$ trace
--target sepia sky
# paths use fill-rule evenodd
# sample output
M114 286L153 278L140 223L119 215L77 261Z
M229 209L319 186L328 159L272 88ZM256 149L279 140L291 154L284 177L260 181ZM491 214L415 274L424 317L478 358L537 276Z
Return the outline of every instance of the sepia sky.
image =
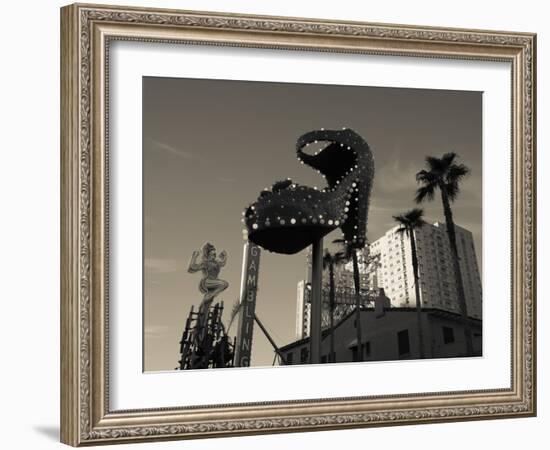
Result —
M241 215L244 207L256 199L261 189L288 177L300 184L323 187L322 177L296 159L295 144L299 135L314 129L349 127L362 135L371 147L375 160L375 176L368 221L368 238L371 243L395 225L391 216L414 208L415 173L424 167L424 157L454 151L471 171L453 208L455 223L473 232L478 260L481 268L482 176L482 94L478 92L448 91L236 81L144 77L143 83L144 367L146 371L175 369L179 356L179 342L191 305L198 306L202 298L197 286L202 275L186 273L191 253L207 241L228 252L228 262L219 277L229 282L229 288L218 297L225 303L225 322L239 294L243 247ZM261 256L256 312L279 346L295 340L297 282L306 276L304 252L290 256L264 252ZM272 365L274 353L270 345L256 326L251 366ZM440 197L423 206L427 222L443 221ZM341 235L336 230L325 238L325 245Z

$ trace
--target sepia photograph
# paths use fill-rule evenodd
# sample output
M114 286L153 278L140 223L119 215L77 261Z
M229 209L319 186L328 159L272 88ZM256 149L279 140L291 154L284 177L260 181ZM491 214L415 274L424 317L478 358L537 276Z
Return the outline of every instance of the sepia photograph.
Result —
M180 78L142 77L143 216L143 372L249 367L281 367L310 364L339 364L444 358L471 358L483 356L482 248L482 92L469 91Z
M62 7L54 26L59 27L60 157L60 175L59 254L59 344L59 386L60 400L60 441L72 446L179 440L257 435L270 446L267 434L304 433L345 429L426 426L454 422L483 431L497 420L537 416L537 151L537 25L532 31L528 22L506 23L492 14L473 14L437 15L426 22L417 8L410 14L353 10L302 11L238 10L218 12L155 7L75 4Z

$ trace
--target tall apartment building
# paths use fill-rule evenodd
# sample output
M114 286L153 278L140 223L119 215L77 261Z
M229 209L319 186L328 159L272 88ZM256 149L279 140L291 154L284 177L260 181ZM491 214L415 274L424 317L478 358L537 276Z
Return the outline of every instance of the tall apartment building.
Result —
M437 222L432 225L428 224L415 231L416 243L419 267L420 289L420 299L422 307L436 308L459 313L456 284L449 241L444 223ZM399 226L395 226L370 245L371 255L379 255L379 263L376 267L374 277L376 285L384 288L386 294L391 300L392 306L399 307L414 306L416 302L410 240L406 234L397 232ZM458 251L467 307L469 316L479 319L482 317L482 287L473 238L470 231L455 225Z
M360 279L361 289L365 292L384 287L385 295L390 298L392 307L415 307L416 302L410 240L406 234L397 232L399 226L395 226L370 245L365 254L376 261L368 266L360 264ZM419 268L420 286L420 300L423 308L435 308L456 313L460 313L450 247L445 224L437 222L433 224L427 224L415 232ZM459 257L468 312L469 316L478 319L482 319L482 287L473 238L471 232L455 224ZM342 314L346 312L345 304L351 307L355 304L352 267L350 263L338 269L336 276L336 293ZM301 339L309 335L309 304L306 279L298 284L296 338ZM323 276L323 309L326 317L328 298L328 273L325 269ZM369 298L365 297L364 305L369 305Z

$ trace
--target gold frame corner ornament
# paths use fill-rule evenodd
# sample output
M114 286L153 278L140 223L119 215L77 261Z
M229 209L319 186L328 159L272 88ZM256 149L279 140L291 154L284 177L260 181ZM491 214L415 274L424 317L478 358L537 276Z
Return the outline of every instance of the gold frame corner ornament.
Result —
M335 429L358 427L528 416L536 415L536 190L535 141L536 35L529 33L426 27L233 14L75 4L61 8L61 441L74 446L141 441ZM154 41L267 48L506 61L512 66L512 325L512 383L509 389L397 395L384 397L310 400L131 411L111 411L108 406L108 297L107 242L108 198L108 148L107 69L109 43L113 40Z

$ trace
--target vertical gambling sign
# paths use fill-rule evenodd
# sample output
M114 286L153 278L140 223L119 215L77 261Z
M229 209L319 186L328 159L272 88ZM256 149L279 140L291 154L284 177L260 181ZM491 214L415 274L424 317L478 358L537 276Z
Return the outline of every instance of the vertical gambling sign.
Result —
M239 316L235 354L235 367L246 367L250 366L251 351L253 336L253 331L256 301L260 256L261 248L251 242L247 242L244 248L242 278L241 283L240 312Z

